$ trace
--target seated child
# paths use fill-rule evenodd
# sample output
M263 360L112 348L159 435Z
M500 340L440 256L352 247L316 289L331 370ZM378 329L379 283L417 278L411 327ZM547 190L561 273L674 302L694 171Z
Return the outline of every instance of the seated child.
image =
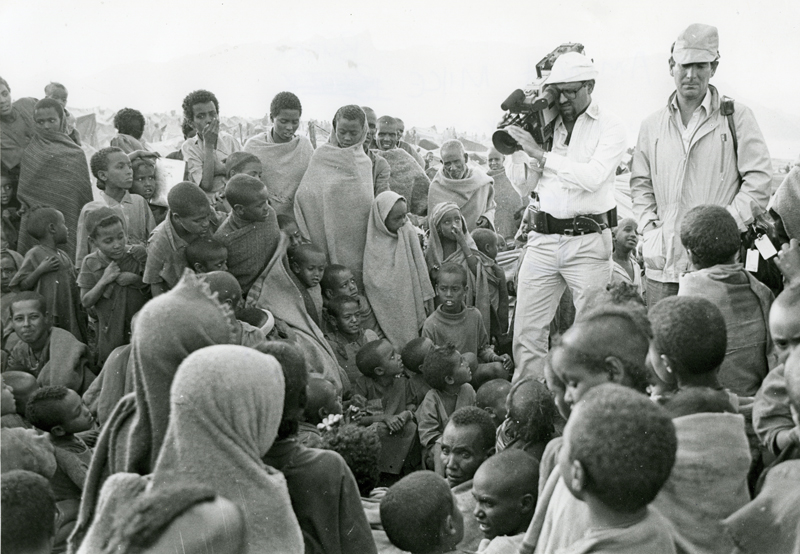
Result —
M280 243L280 232L274 210L268 205L268 194L266 186L258 179L249 175L239 174L230 179L225 188L226 199L231 206L231 212L213 236L228 248L228 270L239 282L245 296L272 259Z
M303 420L299 422L298 428L297 439L301 444L311 448L321 448L322 436L319 426L327 416L342 414L342 407L341 400L336 393L335 386L319 374L311 373L308 377L308 383L306 389L306 404L303 415Z
M356 364L362 375L355 378L353 389L353 403L363 405L365 414L358 421L359 425L366 426L374 425L381 440L382 448L380 467L381 472L399 474L416 441L417 429L414 423L414 414L416 407L411 398L413 394L409 380L402 377L404 368L399 354L387 339L380 339L368 343L359 350L356 356Z
M616 384L604 384L591 389L573 411L564 434L565 452L561 457L560 471L571 494L586 505L589 513L588 528L584 536L570 546L569 552L657 552L666 554L676 552L674 536L670 525L658 511L648 507L669 477L675 461L677 442L674 425L665 411L641 394Z
M75 523L86 476L92 456L92 450L75 434L90 429L93 422L91 414L76 392L61 386L44 386L31 396L26 409L27 417L35 427L45 432L54 446L57 464L57 469L50 482L61 516L56 534L56 546L66 539Z
M644 291L641 272L641 268L636 260L636 249L638 244L637 223L633 218L627 218L620 220L614 232L613 269L612 282L624 282L636 286L638 293L642 296Z
M451 342L444 346L435 346L426 356L422 369L425 380L431 388L426 394L416 413L419 437L423 450L423 459L426 467L435 468L437 474L444 476L444 469L441 462L441 438L450 415L458 408L475 405L475 391L469 383L472 376L467 362Z
M11 333L9 307L11 302L16 296L19 293L11 290L10 285L22 261L22 256L9 250L4 250L0 252L0 329L2 332L2 345L4 350L6 346L6 340Z
M458 264L448 263L441 266L437 279L437 293L440 304L434 313L429 316L422 328L422 336L428 337L437 345L453 343L459 352L475 356L482 364L478 366L475 377L482 382L486 380L484 373L498 377L497 372L502 373L501 368L488 364L499 363L507 374L513 369L513 362L508 354L497 355L490 342L481 313L478 309L464 304L467 291L467 272Z
M495 379L485 382L476 392L476 406L489 414L492 419L496 429L500 427L505 421L507 412L506 403L509 392L511 389L511 384L508 380L500 379Z
M147 261L143 281L150 285L153 298L175 286L188 266L185 255L185 248L196 239L207 236L209 232L211 211L206 195L191 182L181 182L174 186L168 194L169 213L164 221L155 228L149 240L147 250Z
M372 330L380 338L386 338L378 323L374 313L366 297L360 294L355 278L351 270L342 265L331 264L326 267L320 284L323 297L323 302L326 308L329 300L336 296L343 295L352 297L357 300L359 307L359 315L362 328ZM325 330L326 318L323 316L323 330Z
M353 384L357 378L361 376L356 363L356 357L359 350L366 344L379 338L372 330L362 328L362 321L360 317L358 300L350 296L339 295L328 300L327 310L331 320L328 326L330 331L325 335L334 350L338 362L348 383L343 385L345 390L350 391Z
M84 338L86 329L85 318L80 306L80 298L76 281L77 275L72 261L66 253L58 247L67 245L68 233L63 214L54 208L40 207L31 209L28 218L28 233L39 242L28 251L17 273L12 280L9 287L23 291L34 291L44 297L46 310L50 315L54 326L70 332L80 341Z
M76 245L76 267L80 269L83 259L92 249L89 239L89 231L86 227L86 219L90 213L102 207L108 207L121 216L130 247L137 247L136 252L137 258L144 262L145 248L149 236L156 226L156 222L145 198L130 194L133 184L133 173L128 155L118 148L110 147L99 150L93 155L90 164L93 175L97 178L97 185L100 190L100 198L83 206L78 222Z
M102 207L89 212L84 223L89 234L89 240L92 250L83 260L78 278L82 304L87 309L94 309L97 319L97 355L98 365L103 364L114 348L130 343L131 321L134 314L139 311L150 298L150 289L142 280L144 264L128 251L126 230L120 217L112 208Z
M58 513L54 496L47 479L33 472L24 470L4 471L0 487L2 494L2 545L5 552L23 554L50 554L53 549L56 522Z
M68 332L53 326L44 297L34 292L26 292L20 294L10 307L13 328L20 340L9 354L7 370L28 372L33 375L41 386L54 385L63 385L81 394L87 389L95 377L90 369L87 347Z
M499 450L521 449L538 460L542 460L547 445L555 434L556 407L553 400L553 396L544 384L534 379L524 378L515 383L509 393L507 400L507 416L498 433L498 443L502 445Z
M422 374L422 366L426 355L434 346L433 342L427 337L418 337L406 343L401 352L401 356L405 369L404 373L405 377L409 379L412 392L412 403L419 406L430 388Z
M249 175L263 181L262 176L262 165L259 159L250 153L240 151L232 153L225 161L225 176L226 184L234 175L241 174ZM231 213L231 207L226 197L224 188L216 194L215 203L215 209L226 214Z
M0 375L0 379L3 384L3 402L1 423L3 428L12 428L16 427L27 428L32 428L32 426L25 417L25 410L27 402L30 397L39 387L35 377L28 373L19 371L6 371ZM15 402L15 408L12 412L9 409L8 391L9 389Z
M239 320L236 315L238 309L243 305L242 292L238 282L230 273L223 271L215 271L201 275L202 279L208 284L211 292L217 294L219 301L229 307L228 314L230 322L234 330L233 344L254 348L266 340L266 336L259 328Z
M491 318L489 324L489 335L498 340L508 333L509 315L508 310L509 304L505 273L502 267L495 262L498 251L498 234L488 229L476 229L471 233L479 254L482 265L487 279L490 302L490 308Z
M475 500L474 516L484 537L476 551L481 554L501 554L507 552L516 552L532 519L537 499L537 490L539 471L537 460L524 452L516 450L508 450L492 456L485 460L474 474L471 492Z
M789 406L784 365L790 354L800 346L800 285L792 284L779 294L772 306L769 315L770 329L777 356L777 366L768 374L755 398L753 406L753 425L762 443L771 453L778 455L793 442L800 443L800 430L795 426Z
M702 296L718 307L726 321L728 346L719 373L719 380L722 385L741 397L751 397L755 395L769 370L768 357L770 342L768 327L768 316L773 297L771 291L748 272L735 260L741 245L740 234L734 218L724 207L707 205L695 207L686 214L681 225L681 240L696 271L682 275L678 296Z
M187 246L185 250L188 267L193 270L196 274L200 274L218 271L227 271L227 262L228 252L226 247L220 242L212 238L203 237L196 240Z
M463 517L447 482L441 477L429 471L417 471L405 477L390 487L380 504L380 518L387 536L392 544L403 551L413 554L435 554L453 552L463 537Z
M163 206L157 205L152 202L154 198L156 190L156 169L155 164L151 159L145 158L138 158L130 162L133 170L133 184L129 192L133 195L138 195L145 199L152 214L156 225L161 224L165 219L168 209Z
M293 217L285 214L278 214L277 219L279 227L282 233L286 235L290 242L288 247L292 248L304 243L305 242L301 234L296 221Z
M303 295L305 306L311 318L319 325L323 307L322 291L320 285L327 263L324 252L310 244L300 244L289 249L289 267L299 289Z

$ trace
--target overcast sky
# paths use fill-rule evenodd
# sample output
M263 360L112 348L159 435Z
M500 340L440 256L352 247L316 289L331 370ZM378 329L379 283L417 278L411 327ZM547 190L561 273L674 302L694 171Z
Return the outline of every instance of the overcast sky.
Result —
M464 39L475 44L505 42L511 50L529 52L534 62L556 45L569 41L582 42L596 62L629 56L668 55L669 46L686 26L699 21L719 27L721 59L720 79L735 83L738 94L800 117L800 60L800 0L740 0L724 1L698 0L511 1L397 0L393 1L235 0L228 1L190 0L0 0L2 64L0 74L11 83L13 97L41 96L43 87L49 79L65 82L70 89L70 105L89 108L104 100L95 90L81 90L81 82L122 63L171 61L219 48L256 43L297 44L313 38L334 39L368 34L377 51L399 51L415 45L428 47L431 67L445 66L460 54L453 44ZM225 111L230 115L258 115L248 102L228 97ZM161 82L148 83L149 97L140 99L145 108L158 105ZM410 68L400 65L395 70L401 75ZM214 75L208 75L209 86L213 91ZM527 76L514 77L522 86Z

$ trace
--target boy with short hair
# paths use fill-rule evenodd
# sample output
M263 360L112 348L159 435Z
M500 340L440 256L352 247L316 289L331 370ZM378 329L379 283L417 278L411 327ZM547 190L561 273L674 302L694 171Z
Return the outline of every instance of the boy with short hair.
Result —
M276 253L280 240L280 232L274 210L269 206L267 189L261 181L249 175L239 174L231 178L225 189L226 201L231 205L231 212L216 232L214 238L224 244L228 250L227 269L239 282L245 297L256 280L263 272Z
M422 367L426 355L434 346L433 342L427 337L418 337L408 342L403 348L401 352L401 356L405 370L405 376L409 379L413 395L413 404L419 406L430 388L424 378L422 371Z
M70 333L52 325L52 319L47 311L45 299L39 294L32 292L25 292L20 294L10 307L13 327L20 340L9 353L7 371L22 371L32 374L41 385L63 385L81 394L87 389L95 377L89 368L87 345L80 342Z
M76 273L72 260L60 247L67 244L68 233L63 214L54 208L46 207L33 207L28 216L28 233L39 242L27 252L19 269L9 285L12 289L17 288L22 291L35 291L45 298L47 309L55 326L69 331L79 340L83 340L86 333L85 316L81 310L79 292L76 283Z
M417 471L405 477L390 487L380 504L380 514L384 529L390 541L398 548L412 554L441 554L455 551L456 546L463 537L463 518L448 484L443 478L429 471Z
M230 323L234 330L234 336L231 343L253 348L266 341L266 336L259 328L239 320L236 315L237 310L243 305L242 292L238 282L230 273L223 271L213 271L202 275L201 279L207 283L212 294L216 294L219 301L229 307L227 313Z
M632 218L627 218L620 220L614 232L614 247L612 257L614 263L613 267L612 282L623 282L635 285L640 296L644 293L641 270L635 256L638 243L637 222Z
M291 273L294 277L303 295L307 310L314 321L319 325L323 307L322 290L320 284L327 264L327 260L323 251L311 244L300 244L289 249L289 260Z
M480 310L465 303L467 288L467 272L462 266L452 263L444 263L439 270L436 287L439 306L426 320L422 329L422 336L428 337L437 345L453 343L458 351L464 354L472 354L482 363L478 367L475 377L482 382L487 379L479 379L482 373L496 374L496 367L489 364L498 363L508 372L513 370L513 363L509 355L497 355L492 347Z
M506 401L511 387L511 383L503 379L494 379L487 382L480 386L476 393L476 406L481 409L487 412L491 417L496 429L500 427L505 421L507 412Z
M298 424L297 440L302 444L311 448L321 448L322 436L318 426L328 416L342 414L342 406L340 397L336 394L336 390L333 384L319 374L311 373L308 377L308 383L306 389L307 398L302 421Z
M327 302L334 297L340 295L350 296L357 300L359 307L359 314L362 328L372 330L380 338L384 338L385 336L366 297L361 294L353 273L349 268L338 264L331 264L326 267L320 284L323 296L323 302L326 307ZM323 317L323 326L325 323L325 317Z
M33 394L27 404L26 411L29 421L37 428L47 433L49 439L55 448L57 469L50 481L62 519L60 517L57 544L65 538L75 523L86 476L92 456L92 450L75 434L91 429L93 422L92 415L76 392L61 386L47 386L40 389Z
M84 257L92 251L89 239L89 232L86 226L86 219L90 213L102 207L107 207L115 211L121 218L131 247L137 247L134 253L142 262L146 253L145 247L148 237L155 227L156 222L145 198L131 193L134 175L129 158L120 148L108 147L100 150L92 156L90 165L92 173L97 179L97 185L100 190L100 198L85 205L82 209L78 221L76 245L76 268L80 269Z
M212 238L203 237L196 240L186 247L186 256L188 267L198 274L208 273L214 271L227 271L227 262L228 252L226 247L220 242Z
M153 298L165 292L177 284L188 266L185 255L185 248L193 241L209 234L211 210L206 195L191 182L181 182L174 186L168 194L169 213L165 220L155 228L150 237L147 249L147 259L143 281L150 285Z
M200 187L208 196L210 202L214 195L225 188L225 168L224 161L232 154L243 149L235 137L220 129L219 115L219 102L214 94L205 90L196 90L185 96L182 105L184 119L189 122L196 132L196 136L185 141L181 147L181 152L187 164L187 171L191 181Z
M127 250L127 237L122 219L115 211L107 207L101 207L89 213L84 222L93 251L84 258L78 278L82 304L87 310L94 308L97 318L97 353L98 365L102 365L114 349L130 342L131 320L134 314L139 311L150 298L150 289L141 281L145 265Z
M345 391L350 391L353 383L361 374L358 369L356 359L358 351L366 344L379 338L372 330L362 328L362 322L360 317L358 300L350 296L340 295L329 299L327 309L329 318L328 331L325 335L334 351L344 379L343 386Z
M133 183L130 190L130 194L140 196L144 198L153 216L155 226L161 224L165 219L168 208L152 203L156 190L156 170L155 163L147 158L138 158L131 161L133 173Z
M530 455L518 450L507 450L494 455L485 460L474 474L471 491L475 501L474 516L484 537L476 551L481 554L501 554L507 552L516 552L521 544L534 513L537 499L538 473L538 461Z
M225 161L225 171L227 180L238 174L245 174L261 180L262 178L262 164L258 157L248 152L239 151L231 154Z
M475 391L469 383L472 376L468 363L451 342L444 346L436 346L427 354L422 369L425 380L431 387L416 411L419 437L423 450L423 460L426 467L435 468L437 474L444 476L444 469L441 462L441 438L448 420L455 410L462 407L475 405Z
M22 470L11 470L3 473L0 487L2 498L2 544L4 552L32 554L50 554L53 548L57 511L54 495L46 478L30 471Z
M674 536L668 521L655 510L648 507L669 477L675 461L677 442L674 425L664 410L639 393L615 384L603 384L589 391L573 412L565 430L564 442L559 469L566 485L572 495L587 505L589 513L588 524L589 529L583 537L569 546L568 552L607 552L622 553L647 552L676 553Z

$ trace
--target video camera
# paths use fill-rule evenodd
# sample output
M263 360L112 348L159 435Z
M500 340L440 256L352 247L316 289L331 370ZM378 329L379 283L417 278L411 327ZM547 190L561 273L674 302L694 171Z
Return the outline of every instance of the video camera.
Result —
M553 89L544 84L549 75L555 61L560 55L569 52L585 53L583 45L578 43L565 43L556 48L536 64L537 79L522 89L515 90L501 105L501 109L507 112L498 126L498 130L493 133L492 140L494 146L501 154L510 155L522 148L504 129L511 124L526 129L543 149L549 151L552 146L553 130L558 111L555 106L558 98Z

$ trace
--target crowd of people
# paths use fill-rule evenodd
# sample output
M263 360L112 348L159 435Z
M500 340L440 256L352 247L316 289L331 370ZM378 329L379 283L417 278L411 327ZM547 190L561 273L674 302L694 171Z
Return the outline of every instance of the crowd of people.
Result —
M206 89L188 93L182 104L185 142L167 157L185 161L184 181L158 191L158 155L142 139L147 119L129 107L114 117L118 135L87 162L63 84L47 84L44 98L12 101L10 84L0 77L0 145L2 157L2 431L2 550L9 553L446 553L800 553L800 164L772 191L769 153L752 112L708 84L719 62L717 28L695 23L678 36L668 58L677 89L663 108L642 123L629 180L635 217L617 220L614 178L627 146L623 125L591 98L599 72L585 54L570 51L557 57L547 81L558 100L551 148L543 149L524 128L506 128L521 149L508 157L490 147L486 169L473 161L460 140L447 140L435 156L404 140L404 121L354 104L337 110L328 142L316 146L297 133L303 113L300 99L290 91L277 93L269 107L270 128L241 142L220 128L218 98Z

